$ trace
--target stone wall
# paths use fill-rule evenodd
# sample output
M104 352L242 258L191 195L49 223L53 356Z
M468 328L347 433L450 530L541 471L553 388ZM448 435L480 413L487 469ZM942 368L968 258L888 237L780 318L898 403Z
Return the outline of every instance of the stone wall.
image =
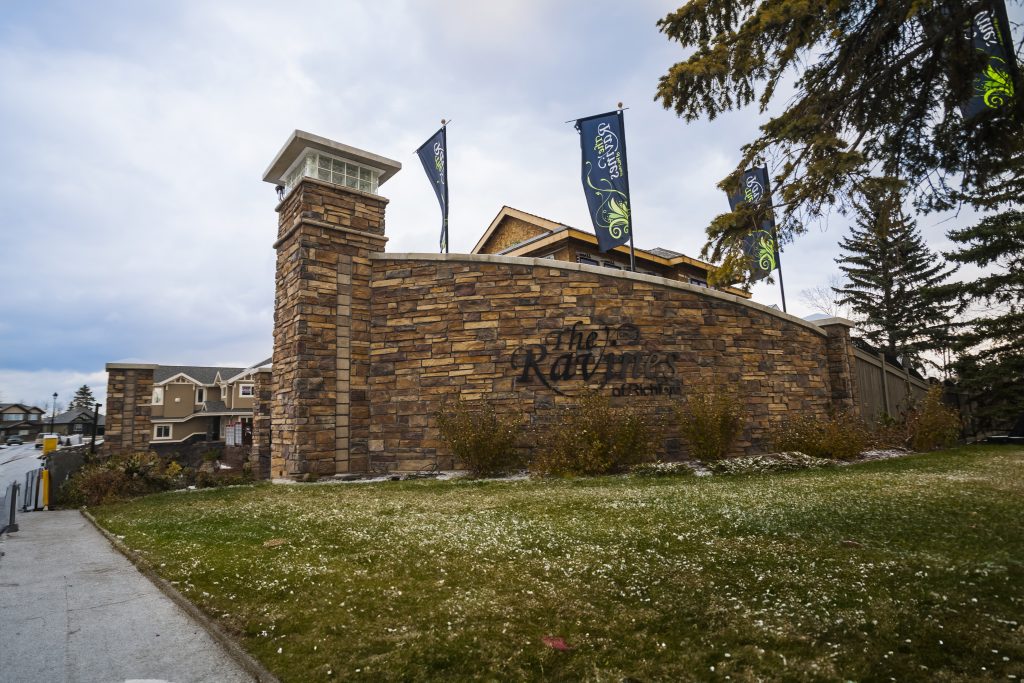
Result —
M272 372L262 368L254 374L253 429L252 443L249 454L249 461L254 477L261 479L267 479L272 477L271 462L271 410L274 392Z
M839 387L830 375L830 337L817 326L736 297L672 280L540 259L514 259L490 256L377 254L373 258L369 449L374 463L402 470L416 469L448 455L437 437L436 416L446 398L489 399L538 421L549 419L558 404L571 404L586 386L612 396L614 402L645 406L665 414L670 404L699 386L715 382L732 388L743 401L747 422L734 454L764 450L768 426L788 412L824 415L835 401L848 399L848 387ZM684 457L685 449L670 429L660 446L663 456Z
M388 201L379 196L305 178L280 205L277 257L273 364L274 390L272 409L271 469L273 477L329 474L367 470L368 408L366 382L369 367L371 253L384 251L384 209Z
M102 453L108 455L127 454L148 450L152 432L150 416L150 405L154 380L154 365L107 363L108 383L106 403L105 433Z

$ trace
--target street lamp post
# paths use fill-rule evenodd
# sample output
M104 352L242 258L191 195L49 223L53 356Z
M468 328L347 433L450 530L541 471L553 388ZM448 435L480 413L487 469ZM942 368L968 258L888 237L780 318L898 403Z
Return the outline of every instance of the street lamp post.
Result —
M53 395L53 406L51 415L50 428L50 434L54 434L54 424L56 408L56 402L58 397L58 393L54 391Z
M96 444L96 435L98 427L98 411L102 404L97 402L95 405L92 429L92 435L90 449L90 454L95 454Z

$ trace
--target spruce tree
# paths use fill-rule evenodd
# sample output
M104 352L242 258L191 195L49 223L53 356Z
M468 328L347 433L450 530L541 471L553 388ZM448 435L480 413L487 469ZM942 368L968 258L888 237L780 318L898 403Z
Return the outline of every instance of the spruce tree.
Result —
M96 400L92 393L91 388L86 385L82 385L76 392L68 408L69 410L77 408L92 410L95 406Z
M960 311L981 307L982 312L971 320L956 340L956 348L961 354L954 365L962 387L976 404L982 428L1016 418L1024 409L1024 211L1009 210L982 220L975 226L951 231L948 236L959 248L946 256L954 262L990 269L987 274L946 287L960 295Z
M935 288L943 283L953 271L924 244L915 222L904 214L899 193L882 180L868 187L856 209L856 224L851 226L850 235L841 240L842 255L836 260L845 277L842 285L835 290L840 297L839 303L849 306L862 325L866 340L893 355L902 355L920 363L922 353L932 346L932 342L949 323L952 308L947 299L935 294Z
M979 75L989 73L985 55L972 45L972 23L992 14L991 0L946 1L942 0L776 0L770 1L704 0L687 2L657 23L662 33L679 43L685 56L661 77L654 97L685 120L713 119L730 110L751 107L763 115L756 138L737 141L737 166L718 186L727 193L733 191L744 168L763 162L770 168L780 244L789 243L815 220L833 210L849 210L857 186L875 172L908 180L918 210L946 209L964 202L985 208L996 207L1024 196L1024 100L1019 72L1008 62L991 83L998 96L983 115L966 117L961 106L976 92ZM752 208L719 215L708 227L704 255L727 264L742 263L742 240L749 232ZM1012 52L1015 41L999 32L1001 42Z

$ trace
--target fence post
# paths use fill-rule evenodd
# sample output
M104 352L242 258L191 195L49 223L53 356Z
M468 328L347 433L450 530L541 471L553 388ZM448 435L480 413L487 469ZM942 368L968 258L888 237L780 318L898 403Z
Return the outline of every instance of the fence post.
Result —
M9 521L6 531L9 533L12 532L17 532L19 528L16 522L16 512L17 504L16 504L19 487L18 482L13 482L11 486Z
M888 374L885 356L883 351L879 351L878 356L881 363L883 400L883 404L885 412L888 417L892 417L892 414L888 389Z

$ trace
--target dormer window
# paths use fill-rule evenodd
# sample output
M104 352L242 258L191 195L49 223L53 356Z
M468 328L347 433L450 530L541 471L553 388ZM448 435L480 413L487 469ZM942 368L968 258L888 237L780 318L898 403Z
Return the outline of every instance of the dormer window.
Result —
M380 170L318 151L307 148L286 175L285 191L289 192L305 177L309 177L373 194L378 193Z
M254 397L254 384L239 384L239 397Z
M151 403L154 405L162 405L164 402L164 387L155 387L153 390Z
M196 390L195 404L202 404L205 400L206 396L205 392L205 388L201 387L197 387Z

